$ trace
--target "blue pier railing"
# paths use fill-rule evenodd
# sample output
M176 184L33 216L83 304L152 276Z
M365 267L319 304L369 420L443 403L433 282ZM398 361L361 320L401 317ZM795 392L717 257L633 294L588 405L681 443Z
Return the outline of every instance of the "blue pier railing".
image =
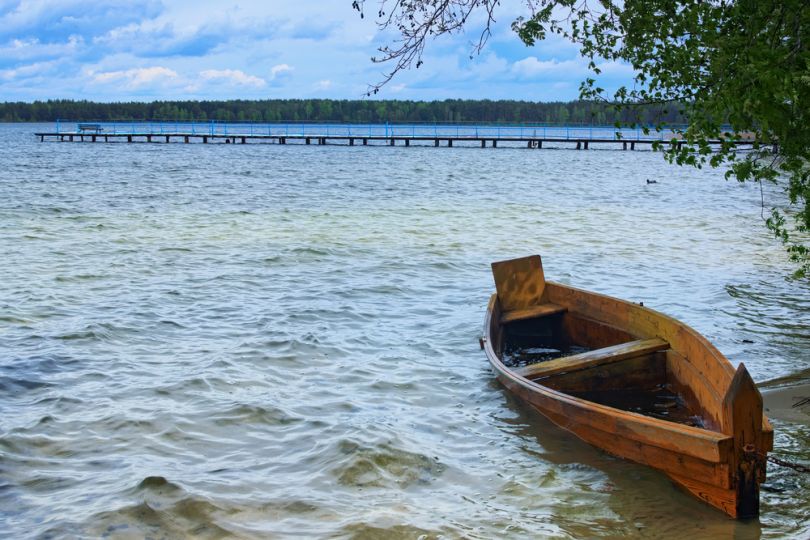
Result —
M528 139L565 140L661 141L673 139L682 126L675 126L658 132L651 127L618 128L612 125L510 124L397 124L391 123L369 124L315 123L266 123L199 121L182 121L162 122L146 121L142 122L91 122L98 128L97 133L112 135L126 134L149 135L203 135L227 137L248 136L252 137L379 138L441 139L445 138L464 139L524 140ZM56 133L79 132L86 122L72 123L56 120Z

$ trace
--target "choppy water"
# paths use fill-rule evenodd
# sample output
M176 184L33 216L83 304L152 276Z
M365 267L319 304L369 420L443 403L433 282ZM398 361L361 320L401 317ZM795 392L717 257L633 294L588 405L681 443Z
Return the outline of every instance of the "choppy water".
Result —
M760 194L757 187L724 182L721 171L676 168L650 152L509 149L38 143L32 125L0 126L0 518L0 537L351 537L355 538L628 537L800 537L810 534L810 481L773 467L758 522L736 523L676 490L663 475L594 450L512 399L495 381L477 342L492 285L489 262L527 254L542 253L547 277L636 301L679 317L714 341L735 363L743 360L758 381L810 368L810 287L784 279L791 267L760 221ZM809 429L777 422L776 450L809 457Z

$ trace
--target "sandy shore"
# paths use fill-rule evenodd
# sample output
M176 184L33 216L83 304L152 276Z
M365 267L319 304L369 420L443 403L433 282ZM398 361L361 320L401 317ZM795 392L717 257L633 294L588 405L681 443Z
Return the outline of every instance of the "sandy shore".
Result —
M765 382L759 386L762 393L766 415L781 420L810 425L810 369L796 374Z

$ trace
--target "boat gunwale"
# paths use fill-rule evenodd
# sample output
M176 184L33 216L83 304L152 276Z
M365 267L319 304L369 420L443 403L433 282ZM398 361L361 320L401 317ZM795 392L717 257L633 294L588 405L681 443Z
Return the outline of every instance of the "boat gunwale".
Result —
M605 294L592 291L554 281L546 280L547 294L555 289L568 290L593 297L600 298L626 305L632 309L648 313L660 318L670 324L677 326L688 334L694 339L713 356L717 363L728 375L728 385L735 375L735 368L728 359L715 345L699 332L687 324L671 316L646 306ZM773 427L766 415L763 412L762 431L770 440L769 449L772 449L773 439ZM568 311L590 318L594 317L565 305ZM670 344L671 350L686 358L686 352L672 346L671 340L667 340ZM716 389L721 402L728 388L721 392ZM609 324L615 324L614 322L597 319ZM662 336L649 336L653 338ZM705 377L707 375L700 373Z

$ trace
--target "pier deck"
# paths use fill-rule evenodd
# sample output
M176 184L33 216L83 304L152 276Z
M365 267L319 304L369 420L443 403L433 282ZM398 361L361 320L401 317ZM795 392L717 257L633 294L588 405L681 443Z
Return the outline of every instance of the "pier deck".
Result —
M256 143L322 145L332 144L353 145L412 145L453 146L454 142L483 147L512 146L518 145L530 148L543 148L543 143L575 145L575 149L588 149L591 143L634 150L636 145L671 144L682 144L677 133L672 130L657 132L653 130L618 128L610 126L510 125L412 124L274 124L199 122L80 122L75 124L75 129L64 130L61 122L57 122L55 130L34 133L41 141L80 142L210 143L241 144ZM753 144L754 140L740 138L728 141L736 145Z

